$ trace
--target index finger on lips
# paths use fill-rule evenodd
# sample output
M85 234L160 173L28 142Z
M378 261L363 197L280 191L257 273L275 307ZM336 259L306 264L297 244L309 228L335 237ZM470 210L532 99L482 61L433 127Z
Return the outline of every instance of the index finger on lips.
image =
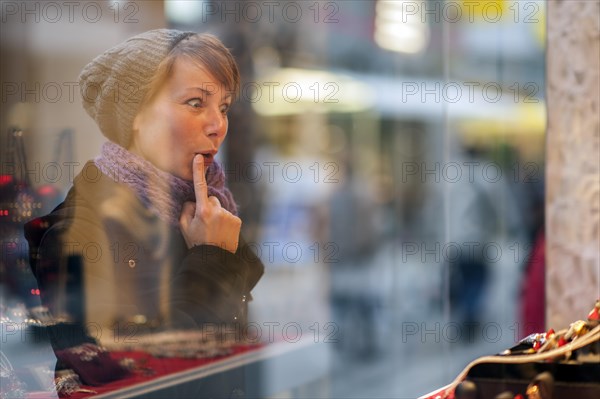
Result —
M204 160L202 155L199 154L194 157L193 166L193 176L194 188L196 200L196 213L198 213L200 209L208 204L208 191L206 179L204 169Z

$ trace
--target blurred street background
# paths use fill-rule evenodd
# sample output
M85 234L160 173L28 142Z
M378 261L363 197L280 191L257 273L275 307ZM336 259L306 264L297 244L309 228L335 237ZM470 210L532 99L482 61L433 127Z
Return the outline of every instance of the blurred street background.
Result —
M530 256L535 248L543 253L545 120L545 3L541 1L415 1L348 0L342 1L117 1L76 2L72 14L62 1L53 9L42 2L2 2L1 29L2 133L18 126L23 135L2 137L2 241L2 315L17 321L16 310L34 306L40 294L28 272L27 254L20 228L25 221L56 206L68 191L71 176L99 152L103 139L80 105L78 89L73 86L82 67L99 53L137 33L162 27L213 33L223 40L237 58L243 78L241 95L231 111L229 132L220 158L241 211L244 235L265 263L266 273L254 290L250 317L254 323L298 323L302 333L325 345L329 353L328 372L316 380L281 393L278 397L414 398L451 382L472 359L508 348L521 337L544 328L543 284L532 275L544 261ZM14 187L25 181L31 189L33 208L20 208L24 195ZM24 158L26 153L27 174L10 169Z

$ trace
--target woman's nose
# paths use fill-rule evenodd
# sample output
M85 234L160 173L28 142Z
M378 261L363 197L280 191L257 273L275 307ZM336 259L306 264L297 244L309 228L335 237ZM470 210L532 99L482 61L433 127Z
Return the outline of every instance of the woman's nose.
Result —
M224 135L225 131L225 117L219 108L215 107L209 107L207 110L205 131L208 136L220 136Z

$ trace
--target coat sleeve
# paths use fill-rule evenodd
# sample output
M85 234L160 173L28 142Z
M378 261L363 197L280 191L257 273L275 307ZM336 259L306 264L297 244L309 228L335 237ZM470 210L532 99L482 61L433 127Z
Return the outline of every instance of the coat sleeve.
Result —
M264 266L244 240L240 237L240 244L235 254L221 248L210 245L199 245L190 249L179 268L175 270L172 276L170 291L171 320L174 326L180 328L197 328L209 323L245 323L248 303L251 298L250 292L257 283L264 272Z

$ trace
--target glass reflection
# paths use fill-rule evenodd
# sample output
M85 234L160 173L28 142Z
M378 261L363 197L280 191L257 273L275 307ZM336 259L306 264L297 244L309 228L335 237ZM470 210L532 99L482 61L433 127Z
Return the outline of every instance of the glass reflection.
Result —
M137 9L119 1L101 5L107 19L95 24L80 18L74 23L23 22L8 15L3 41L2 79L6 97L2 128L7 132L2 176L3 212L2 302L3 334L11 343L3 352L13 369L40 367L46 372L24 379L11 375L12 390L43 391L54 378L55 353L44 338L38 352L31 351L32 328L51 318L43 305L45 287L34 279L23 228L26 221L47 214L63 200L74 179L102 149L102 139L77 102L64 95L55 103L43 92L50 82L70 82L94 56L135 34L157 26L215 34L230 49L239 67L240 88L228 113L228 133L216 157L237 205L249 271L263 269L225 287L236 299L191 282L201 280L193 269L181 275L173 296L181 315L177 326L193 330L174 333L161 310L157 287L164 283L162 272L173 265L158 264L156 253L171 257L188 249L185 240L177 242L166 224L149 220L144 210L117 203L109 240L100 245L103 255L116 258L130 275L153 265L154 272L114 293L113 304L100 298L115 288L90 283L89 275L73 273L62 285L71 295L57 298L61 309L80 322L91 307L111 309L96 312L112 344L108 352L137 352L125 362L139 378L152 378L174 358L224 358L236 351L226 344L242 338L251 346L293 348L274 361L245 371L245 385L236 394L302 397L416 397L451 381L471 359L511 347L515 341L531 332L543 330L543 223L545 102L544 97L544 54L545 10L543 2L384 1L304 2L197 2L172 2L135 2ZM180 139L138 143L138 151L173 172L179 165L164 164L161 156L181 151L187 169L196 151L189 152L184 117L167 120L156 105L139 124ZM96 328L72 324L54 334L87 345L98 337ZM115 24L115 9L138 19L139 24L120 26L112 38L96 34ZM131 227L131 218L145 223L133 233L147 236L143 246L131 247L137 240L116 238ZM240 309L245 328L222 327L221 311L235 318ZM214 312L183 300L207 291ZM71 56L62 59L39 48L49 40ZM21 92L19 82L40 83L39 95ZM204 126L222 140L219 121L208 120ZM76 256L62 263L67 270L82 270ZM215 119L228 99L220 95L211 117ZM179 390L207 395L211 392L203 385ZM14 355L24 348L31 354L16 362ZM204 94L183 101L194 108ZM67 374L59 381L74 386L74 376ZM44 61L39 69L27 70L39 57ZM79 41L93 42L93 53ZM128 256L134 250L148 258ZM103 194L109 188L91 185ZM17 34L32 27L30 36ZM81 37L74 41L73 25Z

